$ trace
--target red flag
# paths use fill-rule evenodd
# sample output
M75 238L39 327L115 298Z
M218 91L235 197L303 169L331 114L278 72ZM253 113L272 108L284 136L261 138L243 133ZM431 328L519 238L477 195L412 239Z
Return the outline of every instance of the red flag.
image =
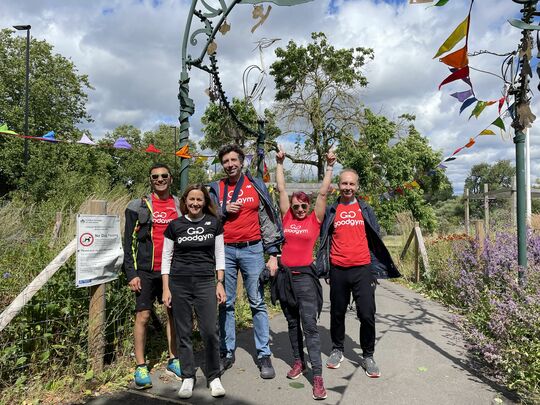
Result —
M161 150L157 149L153 144L150 144L145 150L145 152L150 153L161 153Z
M461 147L457 149L453 152L452 156L460 152L464 147Z
M444 85L459 79L463 79L468 77L469 75L469 68L470 67L466 66L462 68L461 68L450 74L447 78L443 80L439 86L439 90Z
M502 107L504 103L505 99L505 97L501 97L498 101L498 109L499 115L500 115Z

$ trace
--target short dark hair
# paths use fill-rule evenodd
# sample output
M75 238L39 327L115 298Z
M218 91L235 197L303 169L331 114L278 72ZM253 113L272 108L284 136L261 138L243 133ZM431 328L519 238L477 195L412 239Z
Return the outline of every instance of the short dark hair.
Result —
M243 151L238 145L234 144L224 145L218 152L218 157L221 164L223 156L231 152L236 152L239 156L240 162L243 163L245 158L245 155Z
M172 176L171 170L170 170L169 166L163 163L154 163L151 167L149 171L149 175L151 174L154 169L163 168L167 169L168 173Z

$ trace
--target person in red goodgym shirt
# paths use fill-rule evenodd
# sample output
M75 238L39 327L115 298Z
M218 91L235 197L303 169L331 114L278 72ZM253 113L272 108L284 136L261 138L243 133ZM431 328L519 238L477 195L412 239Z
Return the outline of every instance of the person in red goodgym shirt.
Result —
M277 271L278 263L277 258L283 239L281 220L273 205L272 200L262 179L252 177L249 171L242 172L245 155L242 149L237 145L226 145L220 149L218 156L227 177L210 184L210 195L219 208L219 213L223 222L225 251L225 278L226 302L219 308L220 338L220 350L224 370L231 368L235 361L236 340L235 319L235 306L238 271L241 272L252 314L255 345L261 379L271 379L276 376L271 359L268 313L264 297L264 289L259 277L265 267L264 253L270 255L266 265L272 275Z
M313 399L321 400L327 397L322 376L321 346L317 322L322 306L322 289L313 265L313 249L319 236L320 226L325 214L327 195L331 183L333 168L336 158L333 152L328 153L326 159L327 164L324 178L320 187L313 211L309 212L310 201L308 196L303 192L293 192L290 201L286 190L283 163L286 155L280 145L280 150L276 155L276 181L279 194L279 205L283 220L285 242L282 249L281 264L277 277L283 281L288 280L294 294L294 302L289 302L286 294L279 297L280 304L288 323L288 332L293 352L294 360L290 370L287 374L287 378L296 379L302 375L306 369L304 354L303 338L305 337L307 349L313 372Z
M330 280L331 323L330 328L333 347L330 355L326 362L326 366L331 369L337 369L344 358L345 317L351 294L356 304L357 317L360 321L360 343L363 353L360 363L369 377L376 378L380 376L380 370L373 358L375 346L375 302L376 276L389 277L399 277L400 274L379 235L379 226L373 209L365 202L356 198L358 187L358 173L352 169L345 169L340 173L339 186L340 196L338 201L327 208L321 230L320 246L317 255L317 270L319 275Z
M125 211L124 254L123 267L127 277L129 289L135 293L135 308L134 345L135 357L137 366L134 375L136 389L145 389L153 386L145 360L145 348L147 327L156 298L161 304L162 296L161 263L165 230L170 222L177 218L180 214L179 199L170 194L172 178L169 168L165 164L155 163L149 171L149 178L152 194L131 201ZM181 373L179 361L176 356L175 333L170 309L167 309L168 318L166 330L167 334L169 357L166 373L180 379Z

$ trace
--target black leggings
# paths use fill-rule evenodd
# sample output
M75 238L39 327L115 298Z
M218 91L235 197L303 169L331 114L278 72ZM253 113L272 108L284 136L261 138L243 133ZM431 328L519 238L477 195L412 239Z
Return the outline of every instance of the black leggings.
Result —
M217 324L217 303L215 282L214 277L176 276L169 276L169 286L172 297L172 311L176 333L177 347L183 378L193 378L195 375L194 358L191 338L192 334L192 307L195 311L199 329L205 348L205 374L208 382L220 376L219 351L219 344Z
M305 336L306 344L310 363L312 367L313 375L318 376L322 375L321 346L319 333L317 325L317 289L315 284L316 280L308 274L300 274L296 275L292 275L293 283L293 288L296 296L298 307L292 307L284 303L279 302L288 323L288 331L293 353L294 359L304 361L304 356L303 335Z
M330 311L331 319L330 326L332 343L334 349L344 350L345 326L345 317L350 300L351 292L356 305L357 316L360 321L360 345L363 351L364 357L374 356L376 330L375 332L375 320L376 306L375 301L376 277L372 274L370 265L364 265L347 268L331 266L330 275L330 297L331 307Z

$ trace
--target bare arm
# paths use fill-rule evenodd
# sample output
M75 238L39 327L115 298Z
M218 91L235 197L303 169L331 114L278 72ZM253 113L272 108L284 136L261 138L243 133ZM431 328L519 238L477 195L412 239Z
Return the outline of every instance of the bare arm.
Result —
M289 199L285 186L285 180L284 169L283 165L285 157L285 153L280 145L279 150L276 154L276 160L277 164L276 171L276 179L277 187L279 194L279 202L280 210L283 217L289 209L290 206Z
M332 151L328 152L326 157L327 165L324 177L319 190L314 209L315 214L319 222L322 222L324 218L326 208L328 191L331 183L333 172L333 167L336 161L336 157Z

